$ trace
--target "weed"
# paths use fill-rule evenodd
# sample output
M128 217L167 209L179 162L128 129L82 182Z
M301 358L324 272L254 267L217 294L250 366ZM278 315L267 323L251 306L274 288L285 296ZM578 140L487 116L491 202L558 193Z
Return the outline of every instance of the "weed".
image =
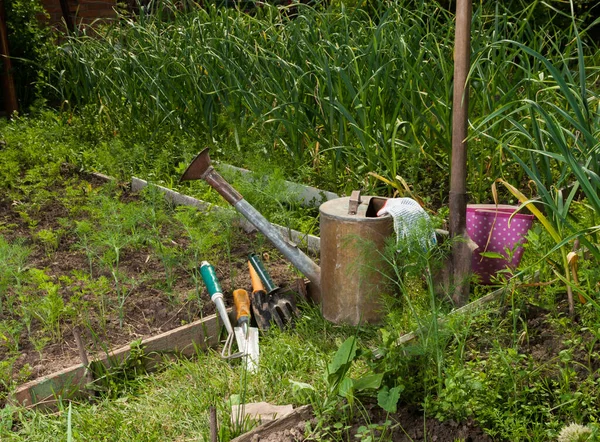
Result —
M115 399L125 394L131 393L138 385L136 379L147 372L146 366L147 358L140 340L131 343L131 350L123 360L119 360L111 356L108 348L105 346L106 361L101 361L90 363L90 369L92 370L94 379L93 389L101 393L103 396Z
M23 274L27 268L27 259L32 250L24 244L24 241L16 241L10 245L0 234L0 314L3 314L4 306L8 292L9 287L14 284L17 293L22 285ZM10 304L8 307L11 308Z
M151 242L155 253L157 254L163 266L165 273L165 282L168 293L171 293L175 282L175 270L180 261L181 252L177 244L166 245L160 238L154 238Z
M79 239L79 241L75 247L84 251L88 260L89 270L89 275L93 278L93 266L94 260L97 255L95 248L91 239L93 230L92 224L88 221L76 221L75 231Z
M0 322L0 345L7 348L9 354L14 354L18 353L19 349L19 345L20 337L22 331L23 325L16 320L12 319L5 319Z
M61 322L68 318L74 317L76 313L71 306L65 304L61 294L59 293L60 285L53 283L45 273L41 272L38 275L38 281L34 287L38 290L45 292L43 296L32 304L26 307L33 310L33 315L39 319L44 329L50 336L53 342L60 342L62 339ZM36 348L39 348L44 338L37 340ZM34 338L30 334L30 339Z

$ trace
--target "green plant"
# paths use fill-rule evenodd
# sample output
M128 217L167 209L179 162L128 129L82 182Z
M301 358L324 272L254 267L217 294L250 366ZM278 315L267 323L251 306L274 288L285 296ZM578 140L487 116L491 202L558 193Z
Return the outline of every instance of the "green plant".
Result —
M13 319L3 319L0 323L0 345L7 348L9 354L14 354L18 353L19 349L19 342L22 329L22 324L17 321Z
M92 362L89 366L93 373L94 383L90 387L99 392L106 397L115 399L134 390L138 387L137 378L147 372L146 364L148 356L145 352L140 340L131 343L131 350L122 360L112 357L107 346L103 345L106 356L106 361Z
M93 243L100 251L100 260L110 271L114 284L117 297L117 305L121 327L123 326L125 301L135 287L136 279L128 278L120 272L121 255L124 249L138 245L142 238L139 225L143 215L134 204L121 204L112 197L100 196L99 205L94 210L100 210L100 229L96 230L92 238Z
M194 282L198 300L202 303L201 297L200 297L202 284L198 270L202 260L210 260L215 257L216 250L219 250L228 239L226 233L231 233L231 229L223 230L222 225L231 223L231 214L226 212L223 216L213 211L209 211L205 213L200 212L193 208L181 206L176 208L174 216L177 221L185 232L189 242L183 251L181 259L184 263L186 269Z
M181 252L177 244L166 245L161 238L156 238L151 241L154 251L157 255L162 263L165 274L165 282L168 293L171 293L175 282L175 268L179 265L181 257Z
M356 430L355 438L363 442L374 442L376 439L381 441L386 440L387 432L391 426L391 421L387 420L384 423L363 425L359 426Z
M357 378L351 377L351 368L363 352L357 348L357 342L356 335L348 338L341 344L327 367L326 381L327 389L322 394L309 384L301 382L290 381L297 394L308 395L316 413L320 418L319 426L314 430L323 430L322 426L326 420L335 417L340 420L338 414L342 413L341 421L350 419L357 404L357 396L371 392L377 392L378 404L388 412L394 412L401 393L404 388L401 384L390 389L386 386L382 387L383 373L377 373L369 370ZM339 425L332 430L344 430ZM346 403L340 401L342 397Z
M549 59L534 49L516 41L503 41L502 45L513 45L531 60L524 67L532 76L532 66L536 65L541 72L539 78L545 78L543 69L550 74L539 94L508 104L498 112L485 119L485 123L499 118L500 123L508 122L511 128L497 141L515 159L535 185L545 210L546 216L517 188L504 180L499 180L525 206L539 219L556 243L555 249L561 253L561 262L556 264L562 271L556 275L566 284L570 311L574 313L573 282L566 247L573 239L579 239L586 247L596 260L600 259L600 249L595 238L598 227L587 226L582 230L574 217L572 206L579 191L586 197L585 203L597 212L600 208L600 178L599 173L600 155L598 151L598 121L590 107L590 99L598 98L587 85L588 78L582 41L573 16L573 27L575 38L567 50L574 52L573 56L577 61L577 76L573 75L568 65L567 56L562 59L562 70ZM564 100L557 101L555 97L546 93L551 89L559 90ZM527 122L518 118L523 111L527 112Z
M91 238L93 231L92 224L88 221L84 220L82 221L75 221L75 232L79 239L78 243L76 244L76 248L80 249L84 251L88 260L89 269L89 273L90 277L93 277L93 268L94 258L98 255Z
M23 274L27 268L27 260L31 252L30 247L26 246L23 241L18 240L11 244L6 241L4 236L0 235L0 312L3 312L9 288L14 284L17 293L22 285ZM8 307L11 308L10 304Z
M437 203L447 191L444 176L450 150L451 51L454 34L452 12L435 2L379 2L354 8L297 5L297 19L289 21L286 10L266 5L252 16L233 9L192 7L183 14L170 4L161 5L172 13L172 20L164 21L158 14L131 21L128 16L101 30L102 39L84 35L72 36L50 56L59 67L52 70L50 84L72 105L78 106L84 119L92 125L104 125L104 131L131 138L131 149L124 149L120 141L106 142L87 159L121 171L153 163L152 176L168 182L173 177L162 173L197 152L195 143L177 143L164 135L198 138L213 146L216 153L244 163L267 155L276 159L285 173L345 191L360 184L381 189L378 182L367 175L370 171L393 181L398 174L418 190L432 190L426 198ZM560 59L560 50L574 40L574 28L531 20L535 10L553 11L538 1L510 9L502 3L484 2L475 9L473 47L474 52L472 114L475 119L492 114L516 99L537 93L540 88L514 60L517 51L497 43L505 39L528 42L547 58ZM470 149L473 192L477 202L489 198L489 186L498 173L512 173L522 178L523 172L498 144L480 135ZM487 127L490 136L498 138L507 130L508 123ZM538 62L531 66L537 75Z
M33 313L40 321L44 329L50 334L52 341L56 342L60 342L62 338L61 321L68 318L72 317L75 313L69 305L65 305L61 293L59 293L61 286L50 281L51 278L41 272L39 274L39 280L34 287L38 290L45 292L43 296L32 305L30 304L28 308L33 309ZM39 344L34 344L36 348L42 348L45 344L43 339L35 341ZM30 340L34 338L30 333Z
M9 0L5 4L9 46L14 70L20 74L15 76L18 99L23 110L33 103L36 97L36 91L32 86L42 75L43 69L49 67L44 65L44 57L51 44L50 38L51 34L49 27L38 17L47 17L47 13L39 0Z
M40 360L43 359L43 351L46 346L53 340L46 336L41 333L34 333L29 335L29 340L35 350L39 354Z
M59 229L58 231L50 229L40 229L35 236L40 242L44 248L46 255L50 256L56 252L58 248L60 239L61 232Z

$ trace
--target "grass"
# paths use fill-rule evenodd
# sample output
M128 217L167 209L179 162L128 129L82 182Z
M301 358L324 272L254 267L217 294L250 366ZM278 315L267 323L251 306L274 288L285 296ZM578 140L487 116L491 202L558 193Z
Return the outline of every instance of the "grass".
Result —
M159 139L164 132L199 137L229 157L276 156L287 175L311 180L330 190L347 191L360 185L383 190L381 183L368 176L373 171L393 181L399 175L430 201L444 200L447 192L444 175L449 166L452 69L451 57L454 31L451 13L435 2L406 3L379 1L368 7L348 8L334 2L330 7L298 5L295 18L290 21L285 8L259 7L252 16L231 8L193 8L184 14L165 3L166 21L161 13L121 21L100 31L103 39L78 34L69 39L51 57L61 76L51 79L60 100L83 110L107 130L132 136L132 145L143 139ZM471 119L475 125L520 99L531 98L553 89L557 78L549 74L547 66L537 57L526 57L506 40L522 42L554 64L569 60L577 45L575 25L556 27L552 21L532 20L533 11L544 6L537 0L516 13L484 2L474 13ZM486 136L476 135L470 147L469 184L476 202L488 199L490 185L499 174L514 175L517 182L525 176L517 164L493 138L498 138L510 127L508 121L485 127ZM183 156L180 146L161 146L160 150L146 149L146 156L159 156L169 150L176 161ZM584 49L590 66L598 66L598 48L589 40ZM528 118L526 109L515 108L516 118ZM566 76L569 84L576 79Z
M408 188L434 209L444 202L450 138L452 14L435 2L380 2L353 8L334 2L329 7L298 5L292 20L287 9L266 6L249 15L233 9L191 7L187 14L169 8L100 29L101 39L83 34L69 37L49 58L57 74L49 81L63 105L59 112L44 111L35 118L20 117L0 127L5 144L0 150L0 183L32 242L4 238L16 227L0 224L0 293L3 307L14 315L0 321L0 343L10 354L0 365L3 394L29 375L30 366L13 373L24 334L40 353L50 338L57 341L76 311L95 308L104 316L121 312L140 274L122 275L123 256L143 249L155 255L164 275L159 285L165 296L177 302L177 277L188 279L197 299L202 291L194 271L200 260L222 254L230 258L223 267L232 268L235 238L227 220L162 206L160 195L149 191L139 203L121 201L118 187L104 192L64 179L64 162L85 170L100 170L127 180L133 173L171 187L201 146L210 145L215 156L257 170L259 179L249 183L231 176L236 187L273 220L315 232L313 212L301 212L291 196L280 191L282 179L290 177L343 191L360 186L381 194ZM229 404L239 400L321 405L314 439L347 440L353 420L376 402L385 408L408 403L441 420L472 418L494 438L518 441L555 440L571 422L586 425L594 438L598 433L599 302L598 243L598 47L576 17L567 24L540 19L541 1L533 1L514 14L500 3L481 3L474 11L469 183L474 203L492 199L491 185L500 177L513 192L497 189L502 199L527 204L531 196L540 196L545 212L531 232L520 276L539 274L539 280L514 285L498 303L472 315L446 316L451 307L435 294L429 260L422 256L386 255L395 268L396 287L388 301L384 324L356 329L327 324L315 308L307 308L295 329L261 335L261 376L246 377L238 363L227 364L211 351L192 361L168 362L159 373L113 378L114 390L92 403L63 403L56 415L9 407L2 410L2 440L104 439L109 440L199 440L208 438L208 406L218 406L222 440L228 440L241 429L229 423ZM57 282L45 268L31 268L32 252L51 260L70 237L84 264L77 272ZM66 214L58 229L43 226L43 214L52 201L60 201ZM182 189L209 202L220 200L206 185L195 181ZM394 430L396 425L363 422L363 439ZM399 336L417 328L418 340L403 348L396 345ZM567 260L577 238L578 270ZM566 290L587 301L564 304ZM371 171L393 184L385 188ZM474 295L485 294L486 288L475 286ZM574 183L565 195L559 188Z
M436 330L423 331L422 340L401 349L393 344L390 333L402 333L392 313L379 332L374 328L359 331L332 325L321 318L317 309L306 308L295 330L281 332L274 330L261 337L261 375L246 377L241 364L224 362L216 352L200 353L194 361L167 362L161 372L128 380L121 388L119 399L99 399L93 404L64 403L58 413L50 414L16 409L15 431L1 435L8 440L46 440L64 437L69 416L74 437L113 440L154 440L177 439L206 440L208 432L208 407L217 406L222 427L222 441L231 436L229 403L243 396L248 401L265 401L298 405L316 400L320 405L330 400L333 405L322 416L324 423L315 430L322 440L346 440L338 428L344 428L356 413L347 408L345 394L330 380L334 354L348 336L358 336L358 347L363 354L350 368L349 376L357 378L366 373L383 373L386 385L393 381L400 389L401 402L421 403L427 413L442 419L460 419L474 417L487 432L500 440L552 440L568 422L593 423L597 417L598 385L595 376L598 357L594 332L599 313L589 305L580 309L581 323L576 325L568 319L564 302L560 311L540 310L541 317L530 300L543 304L555 295L548 290L541 299L538 290L522 289L512 294L519 300L501 314L496 306L472 316L456 317ZM373 359L367 349L382 345L386 350L383 359ZM315 396L305 396L292 386L311 384ZM540 331L530 321L544 320L544 329ZM368 400L359 394L354 400L359 404ZM442 375L440 379L438 363L442 365ZM443 359L435 361L441 350Z
M200 353L195 361L169 362L161 373L132 380L126 385L123 395L117 400L100 400L94 404L73 404L71 416L74 439L112 440L116 437L120 440L172 440L181 439L208 440L208 406L217 406L220 425L226 428L229 424L230 414L227 401L234 395L243 395L276 403L297 403L290 387L290 380L309 382L319 379L324 371L329 355L335 348L336 340L346 333L316 318L315 312L309 313L298 325L298 333L275 333L261 337L261 376L244 376L242 364L236 363L232 365L220 358L217 352ZM16 410L20 416L16 431L12 432L5 425L2 440L47 440L62 438L66 432L67 403L55 416L48 416L42 413L22 410ZM328 344L323 341L323 332L327 332Z
M204 306L196 278L196 264L200 257L214 259L216 263L231 265L217 250L240 246L239 235L223 226L232 222L221 216L201 216L189 210L175 210L164 202L162 196L149 189L137 196L123 190L115 183L97 186L62 164L60 141L52 145L52 153L57 156L47 163L32 161L30 169L26 153L42 153L45 140L32 138L38 133L38 122L28 129L29 140L41 150L34 150L30 144L21 150L22 134L5 132L4 139L8 146L0 156L0 161L10 169L13 164L20 169L12 175L1 174L6 183L6 192L0 199L3 208L0 223L0 350L5 361L0 380L0 400L4 400L14 381L21 381L45 366L46 360L55 358L56 349L69 339L72 326L79 326L101 341L114 332L112 324L116 320L119 325L118 335L129 336L140 318L131 320L142 309L158 309L153 314L140 320L150 326L155 320L168 321L154 316L163 310L171 316L170 328L195 319ZM141 294L155 294L143 301L152 303L144 308ZM18 358L20 352L29 352L29 359Z

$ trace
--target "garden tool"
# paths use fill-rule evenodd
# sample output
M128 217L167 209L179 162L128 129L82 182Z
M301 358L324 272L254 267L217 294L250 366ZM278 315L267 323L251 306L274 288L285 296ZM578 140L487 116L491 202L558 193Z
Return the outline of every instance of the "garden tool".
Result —
M247 370L252 373L256 372L258 367L259 349L259 340L258 329L255 327L250 327L250 299L246 290L238 289L233 291L234 302L236 310L237 322L237 327L234 328L235 335L239 351L242 352L245 358Z
M280 329L283 329L287 323L291 323L294 317L300 315L295 302L295 295L291 292L285 292L275 285L258 255L251 253L248 257L249 266L253 288L253 299L252 306L259 312L254 315L263 319L261 328L268 327L271 321L274 321ZM258 318L256 322L260 325Z
M232 343L235 335L225 306L221 288L213 266L206 261L202 261L200 268L200 273L209 293L211 299L215 304L220 317L224 324L228 334L221 356L226 359L236 358L243 356L243 352L239 351L233 354L231 352Z
M180 181L203 179L239 212L253 224L260 232L264 234L283 255L311 281L313 292L320 298L320 267L307 256L295 245L290 243L252 206L228 183L221 177L211 165L208 147L198 154L181 177Z
M252 291L251 304L255 320L259 328L266 331L270 326L271 321L273 320L268 301L268 297L260 278L250 262L248 260L248 264L252 285Z

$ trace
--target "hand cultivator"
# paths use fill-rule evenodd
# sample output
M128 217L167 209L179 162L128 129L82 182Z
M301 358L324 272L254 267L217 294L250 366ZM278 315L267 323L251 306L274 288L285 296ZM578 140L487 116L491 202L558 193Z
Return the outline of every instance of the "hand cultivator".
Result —
M206 261L202 261L200 268L201 276L206 286L210 296L216 307L219 315L224 324L228 334L221 356L227 359L240 357L244 356L242 351L232 354L231 349L232 343L235 335L224 303L222 290L217 277L213 266Z
M224 359L230 359L244 357L246 361L246 367L250 372L254 372L258 369L259 349L259 341L258 328L250 326L250 312L252 308L257 325L264 330L268 329L273 321L282 331L286 325L292 323L293 317L299 315L293 293L289 291L283 291L278 287L274 283L259 257L255 254L249 254L248 265L253 289L251 299L246 290L242 289L233 290L233 294L237 323L236 328L232 326L225 304L222 289L218 281L214 267L206 261L201 262L200 272L209 294L227 331L227 337L221 355ZM232 354L232 346L234 337L239 351Z
M254 372L258 369L259 347L259 342L258 329L254 327L250 327L250 302L248 294L245 290L241 289L233 291L234 303L236 308L237 322L237 327L233 328L230 321L225 305L221 288L213 266L206 261L202 261L200 268L201 276L206 286L212 301L215 303L219 316L223 322L228 334L221 355L224 359L230 359L244 357L246 361L246 367L250 372ZM234 337L236 339L238 352L232 354L231 349Z

